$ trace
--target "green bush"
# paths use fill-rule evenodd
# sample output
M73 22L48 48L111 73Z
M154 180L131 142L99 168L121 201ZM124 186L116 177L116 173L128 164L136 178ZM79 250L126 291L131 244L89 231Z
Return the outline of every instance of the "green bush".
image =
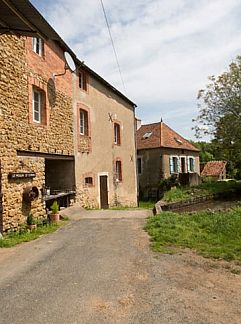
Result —
M52 205L51 204L50 208L53 214L57 214L59 211L59 206L57 201L54 201Z

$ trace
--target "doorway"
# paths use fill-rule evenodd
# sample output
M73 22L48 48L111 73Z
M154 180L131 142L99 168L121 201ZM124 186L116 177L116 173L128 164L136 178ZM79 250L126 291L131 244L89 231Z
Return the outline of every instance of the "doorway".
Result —
M109 208L108 199L108 176L106 175L102 175L99 177L100 181L100 208L103 209L107 209Z
M185 157L181 157L181 173L185 173L187 171L185 170L186 168L185 169L186 161Z

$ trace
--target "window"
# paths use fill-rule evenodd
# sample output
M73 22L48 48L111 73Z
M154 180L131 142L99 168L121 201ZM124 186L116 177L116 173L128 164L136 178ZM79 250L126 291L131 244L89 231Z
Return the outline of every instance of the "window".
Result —
M87 74L82 71L80 72L79 73L79 88L85 91L87 91Z
M148 139L152 134L152 132L147 132L143 135L143 139Z
M170 158L170 171L171 175L173 173L178 173L179 171L179 161L178 157L172 156Z
M41 123L42 119L41 117L42 113L42 96L41 92L36 90L37 89L33 89L32 99L33 115L33 121L37 123Z
M114 123L114 143L118 145L120 145L120 125L116 123Z
M142 172L142 158L139 157L137 160L137 166L138 174L141 174Z
M85 185L87 185L92 186L93 184L93 178L91 177L86 177L85 180Z
M189 166L188 164L189 168L188 167L189 171L190 172L194 172L195 170L195 161L193 157L189 157L188 162L189 160Z
M81 135L85 135L88 136L88 112L84 110L80 109L80 133Z
M35 37L33 39L32 47L34 52L38 54L39 56L43 56L43 42L41 38Z
M122 181L122 166L121 161L116 161L116 179L117 183L118 181Z

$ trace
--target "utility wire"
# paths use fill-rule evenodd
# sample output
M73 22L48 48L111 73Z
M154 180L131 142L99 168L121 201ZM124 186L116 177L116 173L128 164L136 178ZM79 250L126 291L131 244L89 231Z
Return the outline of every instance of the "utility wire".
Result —
M114 44L114 43L111 32L107 17L104 5L102 0L100 0L103 11L103 12L105 19L109 34L113 50L115 57L119 72L120 76L120 77L124 91L125 93L126 91L126 89L122 75L120 66L116 50Z

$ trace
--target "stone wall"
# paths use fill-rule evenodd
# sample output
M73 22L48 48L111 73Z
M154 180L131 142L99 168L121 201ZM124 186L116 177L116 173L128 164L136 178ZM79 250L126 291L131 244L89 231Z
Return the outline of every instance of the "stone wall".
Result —
M29 211L33 212L35 217L39 217L43 215L45 211L43 201L41 196L29 206L25 205L22 200L22 194L25 187L31 185L37 186L40 190L44 185L45 181L44 166L45 162L43 158L29 157L18 156L17 151L24 151L38 153L69 154L74 155L73 140L73 128L72 99L68 87L65 93L63 87L58 89L58 85L51 80L51 76L55 72L56 66L54 66L52 70L48 60L47 52L51 53L51 46L46 44L46 54L41 66L42 70L38 71L38 61L43 59L36 57L35 67L32 59L30 60L32 54L27 46L29 42L29 38L23 37L0 35L0 60L1 64L0 77L0 155L2 171L2 176L1 180L3 197L3 230L17 229L19 224L24 222ZM31 122L31 118L32 98L31 97L33 84L43 89L46 96L46 110L47 122L43 125L37 125ZM36 172L36 177L32 180L9 180L7 175L11 172ZM64 65L63 59L59 56L60 71Z

